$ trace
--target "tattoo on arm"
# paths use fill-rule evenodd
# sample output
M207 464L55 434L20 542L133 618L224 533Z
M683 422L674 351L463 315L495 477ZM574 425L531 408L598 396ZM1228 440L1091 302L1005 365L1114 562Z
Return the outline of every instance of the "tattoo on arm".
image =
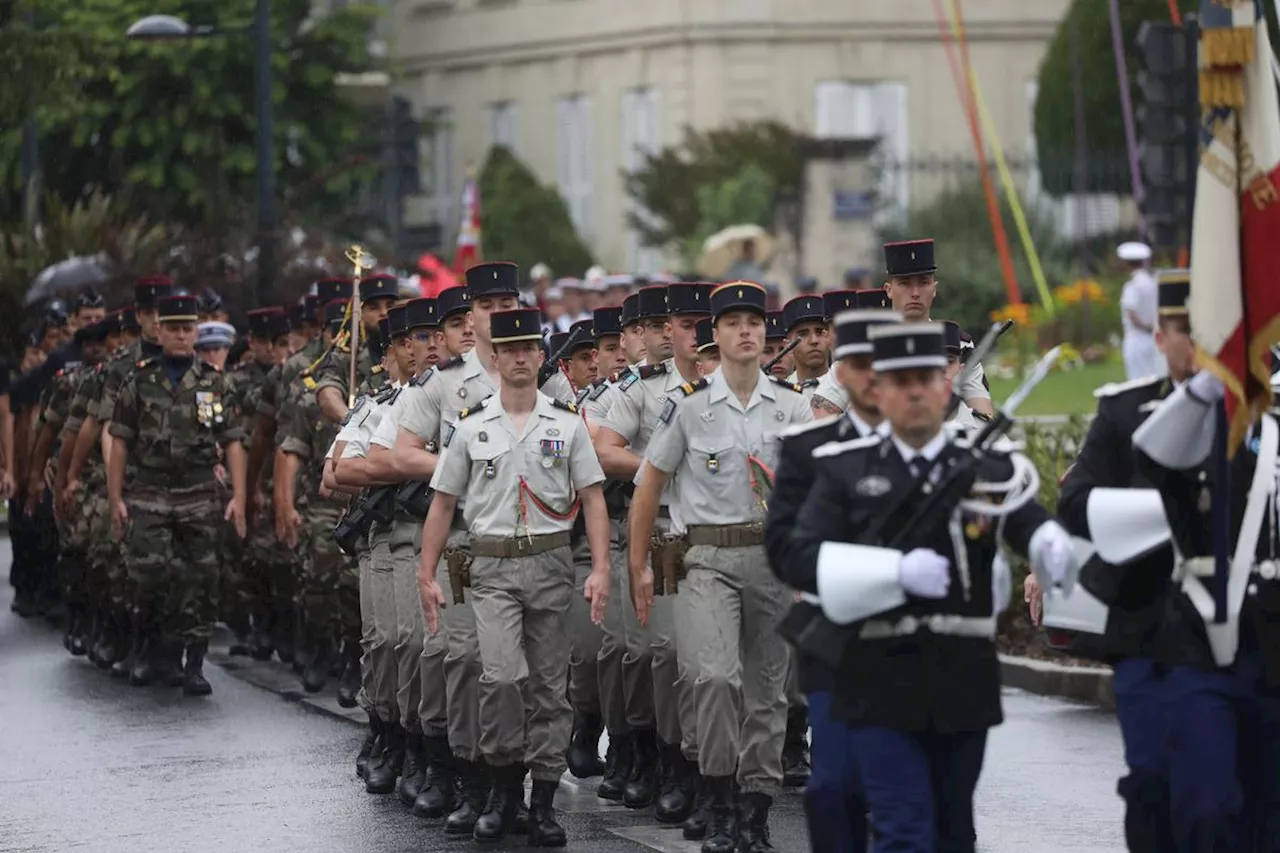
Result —
M833 403L815 394L811 397L810 402L811 407L816 413L836 415L842 414L843 410Z

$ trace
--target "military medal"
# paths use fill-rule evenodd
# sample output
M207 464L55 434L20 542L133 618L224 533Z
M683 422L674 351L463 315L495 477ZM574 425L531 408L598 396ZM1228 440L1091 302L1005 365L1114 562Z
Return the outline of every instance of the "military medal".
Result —
M716 455L712 454L707 461L707 468L708 472L714 475L719 471L719 464Z
M495 478L496 474L496 469L492 461L488 461L485 466L484 473L485 478L491 480Z
M563 458L563 448L564 442L561 440L545 439L540 441L540 447L542 458L542 467L546 468L550 468Z

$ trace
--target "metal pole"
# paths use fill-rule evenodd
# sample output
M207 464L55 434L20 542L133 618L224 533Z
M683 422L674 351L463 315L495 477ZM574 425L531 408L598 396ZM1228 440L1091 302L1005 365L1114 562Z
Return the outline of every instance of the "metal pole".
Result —
M36 96L30 78L27 79L27 91L26 115L22 129L21 142L21 159L23 214L25 233L29 236L34 233L37 215L39 176L38 128L36 117ZM25 13L25 22L33 31L35 26L35 14L33 8L28 8Z
M1084 200L1088 191L1087 142L1085 121L1086 115L1083 87L1083 76L1077 6L1073 6L1069 16L1069 25L1074 105L1074 122L1075 152L1073 176L1075 199L1077 235L1080 268L1082 277L1089 273L1091 263ZM1086 292L1081 300L1081 342L1086 346L1091 342L1090 301Z
M1147 241L1147 223L1141 209L1144 195L1144 190L1137 150L1137 140L1128 74L1125 59L1124 43L1119 13L1118 0L1109 0L1109 12L1112 43L1122 108L1122 116L1129 162L1132 192L1135 203L1139 206L1138 215L1139 240Z
M270 0L256 0L254 29L257 135L258 257L257 306L264 307L271 304L273 298L275 266L276 193L274 168L271 65Z

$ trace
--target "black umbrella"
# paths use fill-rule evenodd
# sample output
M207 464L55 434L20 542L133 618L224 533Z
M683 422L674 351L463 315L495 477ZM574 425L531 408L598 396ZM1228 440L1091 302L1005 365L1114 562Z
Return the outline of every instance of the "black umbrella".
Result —
M26 295L25 303L29 305L54 298L59 294L79 290L85 287L97 287L108 281L111 276L108 263L103 255L91 257L73 257L50 266L41 271L33 281Z

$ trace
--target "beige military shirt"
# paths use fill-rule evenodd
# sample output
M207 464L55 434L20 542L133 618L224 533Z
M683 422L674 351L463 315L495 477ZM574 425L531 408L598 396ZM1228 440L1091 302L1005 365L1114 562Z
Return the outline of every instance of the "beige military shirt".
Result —
M719 369L693 387L678 403L673 399L665 405L645 455L646 463L674 477L674 496L684 525L730 525L762 520L779 451L779 434L792 425L813 421L809 404L801 393L761 374L746 408L730 390ZM767 472L749 463L749 457L763 464Z
M835 375L835 366L833 365L818 381L817 385L807 397L811 400L814 395L822 398L843 410L847 410L849 406L849 399L846 391L837 381Z
M570 514L580 489L603 482L605 478L581 414L541 394L522 431L518 431L503 409L498 395L470 410L443 434L442 454L431 484L436 491L464 498L463 518L472 536L498 537L531 536L570 531L576 514Z
M798 372L794 372L787 377L787 381L800 386L801 392L807 400L811 399L821 379L803 380L799 379ZM829 367L828 373L831 372Z
M399 414L399 426L415 434L425 442L436 441L448 428L456 423L460 412L476 405L499 390L475 352L471 350L462 356L454 358L437 366L430 380L419 386L413 385L405 390ZM375 442L389 447L381 441L375 435Z
M576 401L577 395L565 373L561 370L552 375L539 391L543 394L564 403L572 403Z

